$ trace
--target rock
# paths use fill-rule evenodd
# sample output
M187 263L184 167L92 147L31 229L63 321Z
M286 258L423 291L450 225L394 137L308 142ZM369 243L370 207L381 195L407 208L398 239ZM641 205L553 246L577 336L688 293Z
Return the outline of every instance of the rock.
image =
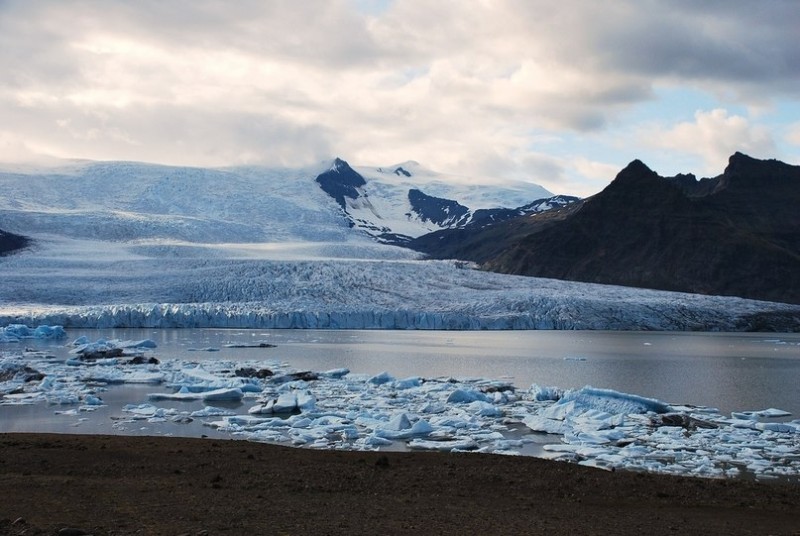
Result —
M319 375L315 372L307 371L292 373L288 375L291 378L296 381L314 381L319 379Z
M82 360L89 361L119 357L123 356L124 352L123 348L110 348L106 349L90 350L79 352L79 358Z
M257 369L250 367L245 367L243 368L236 369L234 373L236 377L255 378L262 379L274 376L274 372L269 369Z
M60 536L87 536L89 533L79 528L66 527L59 530L57 534Z
M135 356L127 363L131 365L152 364L158 364L161 362L155 357L146 358L143 356Z

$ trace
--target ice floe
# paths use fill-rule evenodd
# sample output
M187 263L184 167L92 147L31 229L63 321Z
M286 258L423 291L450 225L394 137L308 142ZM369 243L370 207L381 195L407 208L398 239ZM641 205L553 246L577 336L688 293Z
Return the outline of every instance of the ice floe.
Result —
M55 326L41 325L35 328L31 328L23 324L11 324L4 327L0 327L0 343L8 343L19 342L25 339L59 339L66 338L67 335L62 326Z
M511 454L530 453L534 444L545 443L538 455L604 468L711 477L730 477L747 474L759 477L800 477L800 420L789 420L789 413L775 408L722 414L717 409L674 404L612 390L588 387L572 390L536 385L521 390L508 383L487 378L409 377L399 379L387 372L374 375L352 374L346 367L322 371L295 370L288 364L272 360L231 361L223 358L200 363L161 356L155 359L153 344L76 340L72 348L123 349L121 357L85 359L71 357L62 361L45 353L16 349L0 352L0 405L47 404L57 406L58 415L80 415L104 406L104 394L125 384L151 384L143 402L110 409L116 426L145 421L150 424L199 422L240 439L328 449L371 450L383 448ZM185 402L188 409L175 409Z

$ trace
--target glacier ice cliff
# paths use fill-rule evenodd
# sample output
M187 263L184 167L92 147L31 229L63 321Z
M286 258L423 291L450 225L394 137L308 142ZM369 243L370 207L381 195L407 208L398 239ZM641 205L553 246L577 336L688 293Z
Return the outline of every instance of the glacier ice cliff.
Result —
M423 329L429 330L572 329L738 331L765 328L763 317L777 318L790 327L800 325L800 307L735 298L695 295L495 274L464 268L461 264L445 261L372 260L282 261L174 258L166 260L130 259L105 263L54 259L49 270L62 275L48 278L26 264L25 256L5 262L20 265L7 273L5 290L12 289L17 299L11 302L6 294L0 304L0 323L49 324L88 328L133 327L198 328ZM79 272L90 265L94 277L88 279Z

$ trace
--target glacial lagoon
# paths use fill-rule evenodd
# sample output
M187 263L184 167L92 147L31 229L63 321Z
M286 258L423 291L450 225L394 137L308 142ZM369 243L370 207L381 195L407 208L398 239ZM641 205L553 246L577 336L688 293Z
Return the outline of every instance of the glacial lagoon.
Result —
M521 390L535 384L573 389L588 385L651 397L671 403L715 407L723 413L778 407L800 418L800 334L588 331L403 331L179 329L70 329L67 338L59 341L29 339L19 343L0 345L0 351L14 351L24 347L45 351L63 359L67 357L71 348L64 345L83 335L92 341L100 339L137 340L152 339L158 347L147 353L162 359L176 358L200 362L216 360L279 360L298 370L323 370L344 367L357 374L377 374L385 371L399 378L414 376L429 377L484 378L508 381ZM0 431L20 429L43 431L77 431L48 417L47 422L22 424L8 414L18 408L1 408ZM139 403L153 387L113 387L113 398L126 403ZM273 344L276 348L226 348L226 345L252 344L257 341Z
M323 448L382 448L465 449L508 454L531 454L597 465L706 476L732 476L743 471L767 476L800 475L800 399L796 387L800 372L800 334L659 332L539 331L472 332L295 330L149 329L74 330L61 340L28 339L0 345L7 362L31 355L66 387L49 386L47 394L19 393L18 403L0 404L0 432L18 431L228 437ZM80 336L87 340L152 341L156 347L137 350L157 359L158 382L119 380L131 372L116 359L76 363L72 342ZM285 381L255 381L233 376L234 368L269 367ZM252 411L270 398L277 403L292 397L298 411L280 416ZM680 417L691 433L651 413L663 402ZM201 390L237 384L235 397L197 395ZM320 381L294 381L287 375L299 371L320 372Z

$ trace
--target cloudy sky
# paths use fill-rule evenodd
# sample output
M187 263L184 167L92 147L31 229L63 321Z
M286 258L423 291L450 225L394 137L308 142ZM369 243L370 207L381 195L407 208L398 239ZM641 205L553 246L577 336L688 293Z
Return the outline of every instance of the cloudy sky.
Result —
M413 159L434 170L469 175L505 177L537 182L554 192L587 195L600 191L626 163L637 157L663 175L691 171L703 177L720 174L734 150L800 165L800 4L795 0L654 1L421 0L0 0L0 161L30 161L41 157L129 160L200 166L243 164L302 166L338 156L358 165L388 165Z

